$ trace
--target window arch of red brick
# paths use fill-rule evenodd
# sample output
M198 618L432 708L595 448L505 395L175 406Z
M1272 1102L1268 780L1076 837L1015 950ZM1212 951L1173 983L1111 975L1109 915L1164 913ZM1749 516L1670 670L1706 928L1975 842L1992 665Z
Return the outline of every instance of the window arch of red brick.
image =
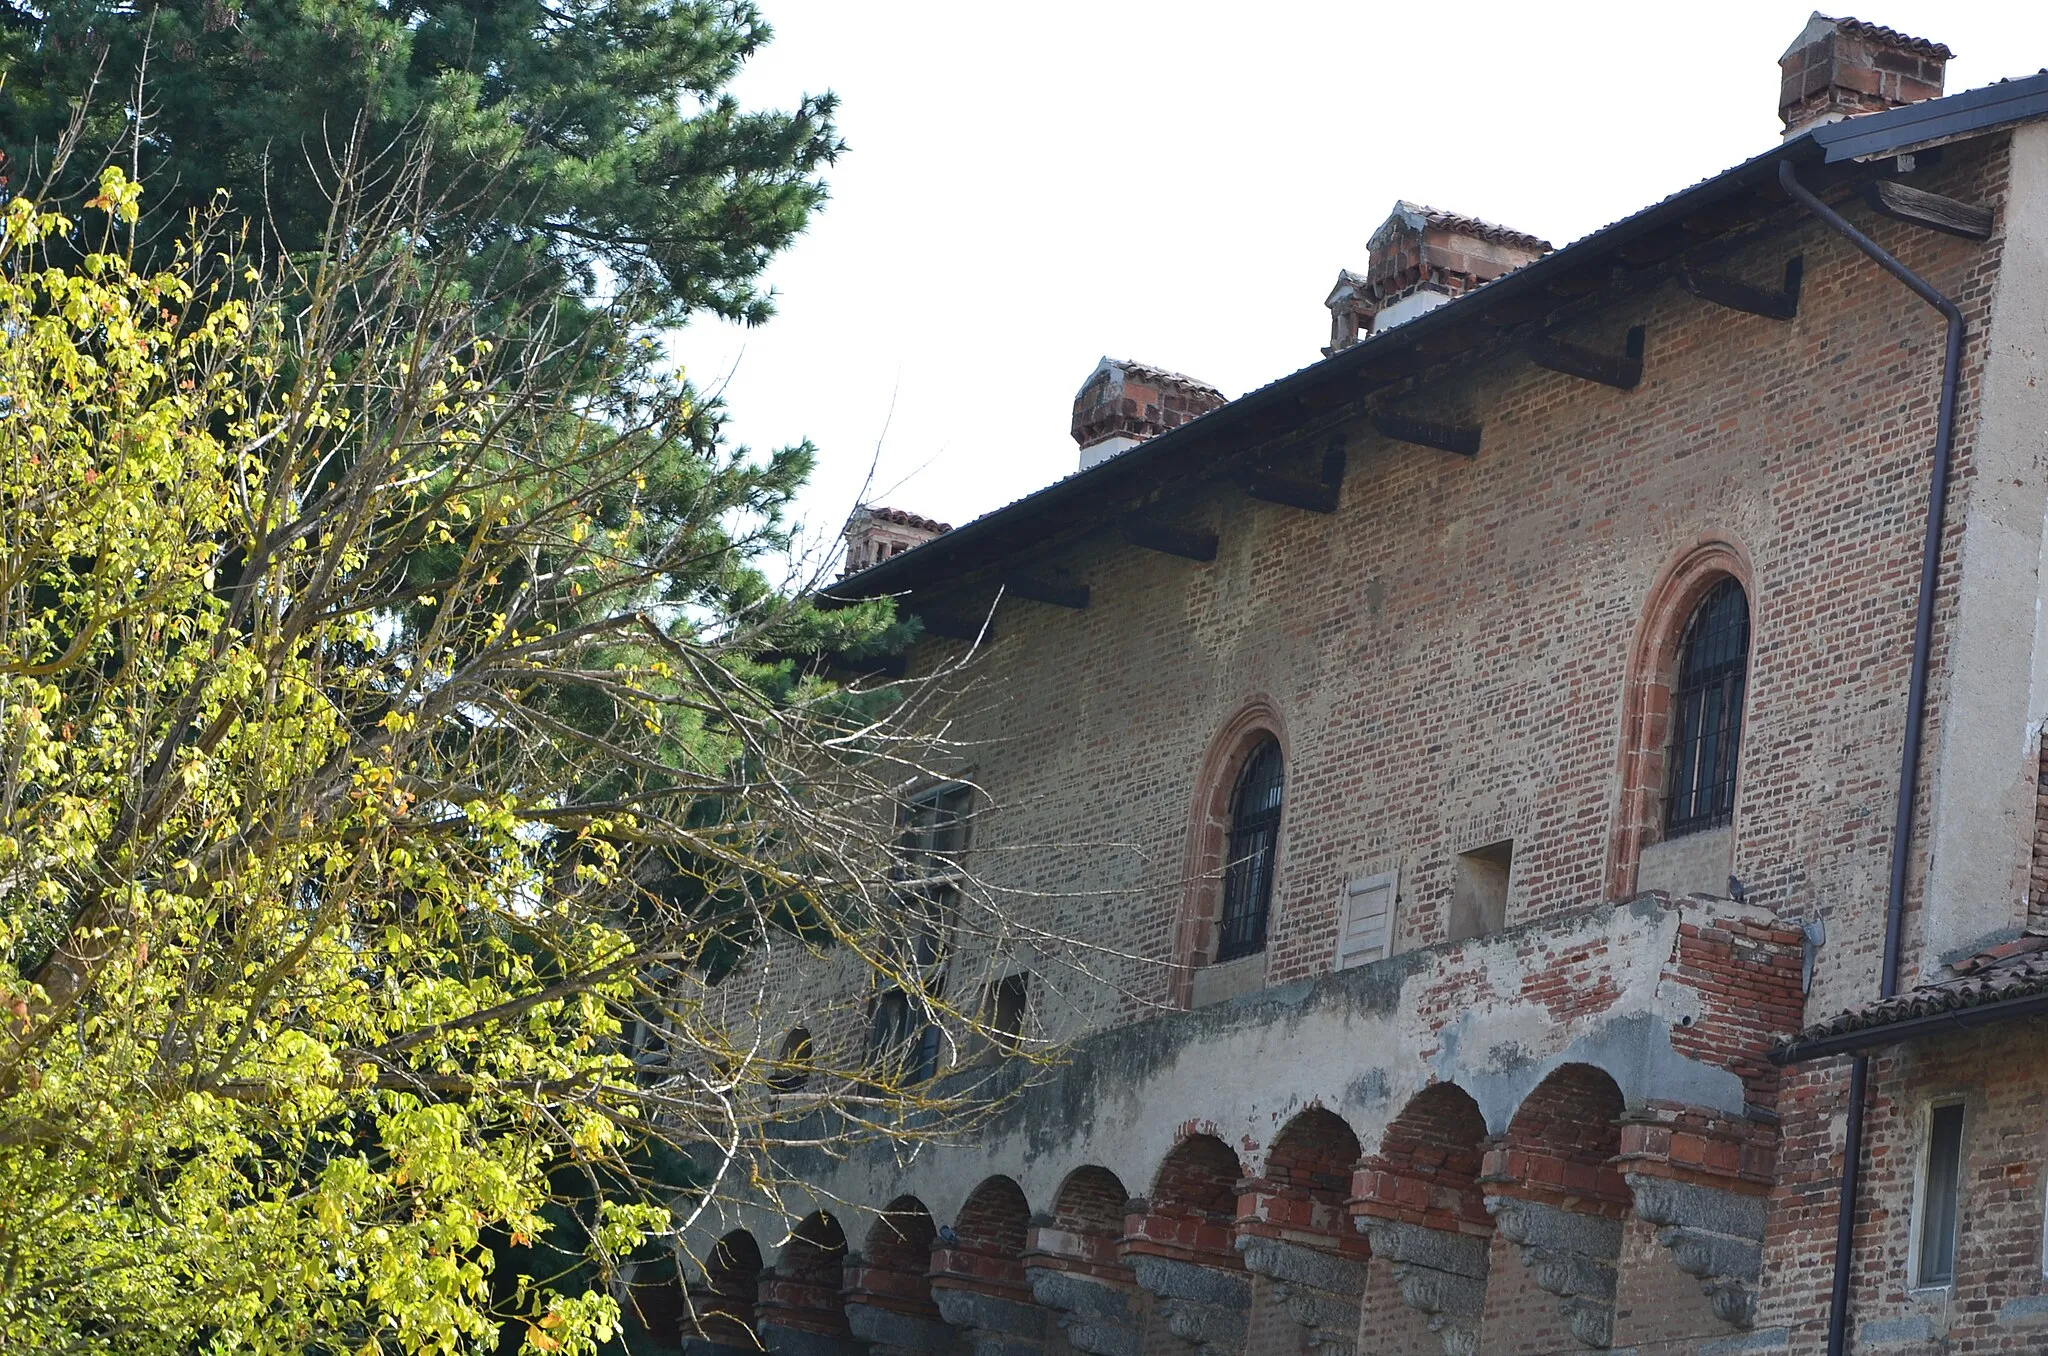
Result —
M1279 745L1284 778L1293 772L1290 744L1284 726L1272 701L1256 696L1241 705L1210 742L1195 781L1188 836L1189 849L1183 898L1174 935L1173 1001L1183 1009L1192 1003L1193 971L1213 961L1222 904L1224 866L1230 833L1231 801L1238 775L1250 755L1269 740ZM1275 860L1273 899L1277 914L1288 822L1283 781L1282 811Z
M1752 655L1756 653L1756 595L1748 552L1732 537L1705 534L1672 556L1653 583L1631 645L1623 695L1619 793L1608 857L1607 896L1622 901L1636 893L1640 852L1661 833L1670 737L1670 708L1681 642L1695 608L1718 582L1734 577L1750 602ZM1737 759L1737 804L1739 808L1743 760Z

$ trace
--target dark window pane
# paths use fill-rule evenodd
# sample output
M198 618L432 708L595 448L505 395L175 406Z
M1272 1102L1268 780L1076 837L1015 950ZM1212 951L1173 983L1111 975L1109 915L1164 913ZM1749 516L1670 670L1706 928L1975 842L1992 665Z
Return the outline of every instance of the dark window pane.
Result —
M1918 1275L1918 1285L1947 1285L1953 1282L1959 1206L1964 1108L1959 1104L1932 1109L1924 1183Z
M1222 962L1262 951L1265 945L1284 781L1283 761L1277 744L1269 739L1251 754L1240 773L1232 799L1232 825L1226 861L1224 898L1217 957Z
M1732 578L1721 581L1695 609L1679 651L1679 668L1671 699L1672 736L1665 826L1668 837L1721 826L1731 819L1739 751L1749 645L1749 609L1741 586Z

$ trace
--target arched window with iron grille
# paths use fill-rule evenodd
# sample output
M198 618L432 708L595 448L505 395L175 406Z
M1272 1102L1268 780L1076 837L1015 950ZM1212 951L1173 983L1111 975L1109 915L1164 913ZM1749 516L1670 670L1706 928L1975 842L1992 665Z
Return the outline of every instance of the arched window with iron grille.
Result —
M1671 696L1672 737L1665 811L1665 837L1673 837L1719 827L1731 821L1740 745L1750 636L1749 608L1743 589L1734 578L1725 578L1712 588L1694 610L1679 650L1676 679Z
M1224 900L1219 927L1217 961L1226 961L1257 953L1265 948L1284 786L1283 760L1278 743L1268 738L1249 754L1238 776L1231 802L1231 829L1226 860Z

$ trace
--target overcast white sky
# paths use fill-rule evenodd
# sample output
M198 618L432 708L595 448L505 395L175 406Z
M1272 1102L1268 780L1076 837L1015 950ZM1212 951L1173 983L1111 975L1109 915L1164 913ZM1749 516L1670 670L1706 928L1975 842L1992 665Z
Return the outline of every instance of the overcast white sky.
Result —
M1341 266L1364 267L1367 238L1399 197L1494 220L1564 243L1775 144L1779 55L1807 21L1812 0L1460 3L1054 0L1000 5L954 0L760 0L778 36L735 87L744 103L784 106L804 91L836 90L850 151L831 175L832 200L797 245L770 268L780 314L756 330L702 322L673 345L700 386L725 385L735 439L761 448L811 437L822 456L801 516L827 539L862 497L959 523L1050 483L1077 465L1067 426L1075 389L1105 353L1190 373L1236 396L1318 359L1329 321L1321 303ZM1858 0L1856 16L1950 45L1949 92L2048 68L2048 2L2031 0Z

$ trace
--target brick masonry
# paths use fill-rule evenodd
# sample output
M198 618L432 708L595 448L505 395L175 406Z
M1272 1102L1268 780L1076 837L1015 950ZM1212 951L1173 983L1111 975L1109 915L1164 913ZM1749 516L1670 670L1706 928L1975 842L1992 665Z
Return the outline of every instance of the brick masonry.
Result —
M1033 968L1033 1022L1074 1053L964 1150L933 1150L910 1172L881 1154L821 1170L817 1199L849 1217L908 1191L960 1240L933 1252L934 1284L1028 1298L1033 1268L1100 1280L1061 1320L1074 1350L1279 1351L1301 1338L1284 1283L1260 1273L1235 1311L1245 1241L1274 1239L1340 1258L1367 1257L1356 1350L1530 1355L1606 1344L1647 1353L1815 1352L1826 1314L1847 1063L1776 1068L1775 1040L1874 992L1942 332L1927 310L1834 236L1787 212L1716 267L1762 286L1803 257L1801 311L1789 324L1721 310L1672 286L1617 298L1575 328L1573 342L1617 350L1631 325L1648 332L1643 383L1629 393L1584 383L1506 355L1410 394L1434 416L1484 418L1485 445L1472 461L1345 427L1350 467L1335 514L1290 510L1218 485L1174 509L1221 543L1208 564L1085 538L1056 563L1092 591L1085 611L1011 600L955 706L963 772L985 797L971 861L1024 930L1081 944L1047 948L994 924L962 937L955 961L967 973ZM1856 1253L1859 1350L2023 1351L2045 1347L2041 1029L2026 1024L1878 1058ZM1747 901L1634 894L1633 861L1656 831L1669 661L1693 585L1731 573L1746 584L1753 632L1731 862ZM1979 498L1982 377L2005 238L1981 244L1916 230L1849 205L1851 219L1960 302L1970 323L1948 535L1943 542L1927 747L1943 749L1966 525ZM1194 1010L1191 971L1212 956L1222 813L1243 749L1270 735L1287 756L1286 795L1269 938L1253 993ZM1953 1094L1968 1105L1965 1229L1956 1285L1933 1297L1904 1286L1925 1106ZM1977 902L1989 932L2039 925L2048 889L2048 772L2036 732L1952 774L2011 789L2034 813L2011 825L2012 897ZM807 1024L827 1058L856 1059L865 977L827 959L779 955L759 991L790 999L763 1021ZM1505 928L1484 938L1447 940L1458 853L1513 842ZM1387 870L1400 879L1391 956L1332 972L1344 885ZM2004 212L2010 141L2001 134L1950 147L1916 184ZM1760 1236L1653 1222L1637 1209L1646 1181L1764 1211ZM798 1239L762 1287L761 1309L818 1324L830 1251ZM1934 795L1921 797L1905 922L1909 971L1940 967L1920 943ZM1220 1314L1209 1337L1186 1337L1165 1314ZM928 673L965 648L933 639L912 660ZM1804 993L1805 921L1827 925ZM1224 1277L1206 1300L1180 1293L1193 1273Z

